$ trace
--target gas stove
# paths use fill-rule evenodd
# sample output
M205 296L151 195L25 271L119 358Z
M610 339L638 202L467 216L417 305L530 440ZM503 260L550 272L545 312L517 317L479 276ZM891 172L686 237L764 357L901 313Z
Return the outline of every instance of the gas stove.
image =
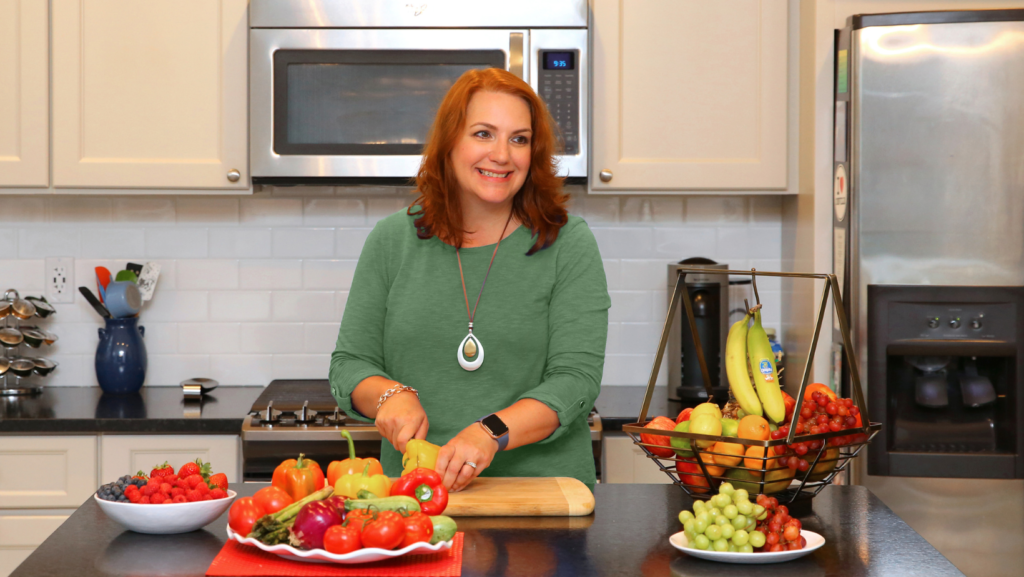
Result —
M351 419L339 408L326 379L297 380L278 379L271 382L253 404L242 425L243 481L269 481L276 466L283 460L296 457L301 453L326 467L328 462L348 458L347 442L340 433L346 429L354 439L358 456L379 458L381 436L374 424ZM595 408L588 417L596 460L600 462L602 427L600 417Z

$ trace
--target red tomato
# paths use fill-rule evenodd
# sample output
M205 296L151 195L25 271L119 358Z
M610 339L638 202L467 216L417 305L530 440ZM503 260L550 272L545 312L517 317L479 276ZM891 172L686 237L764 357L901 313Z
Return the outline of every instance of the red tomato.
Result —
M676 424L680 423L684 421L689 421L693 408L684 408L679 414L676 419Z
M372 510L364 509L356 509L346 513L346 524L356 527L361 533L363 531L368 523L374 520L376 516Z
M404 538L405 531L403 518L398 513L391 511L382 511L378 515L376 520L366 524L361 536L364 547L392 550L401 544Z
M362 546L360 531L357 526L347 525L335 525L328 528L324 536L324 547L328 552L336 554L345 554L360 549Z
M403 548L418 542L429 542L433 534L433 523L429 517L421 512L415 512L404 518L404 524L405 534L401 546Z
M653 445L664 445L664 447L657 447L651 446L645 447L658 457L666 458L674 455L674 451L670 446L670 437L666 436L649 434L641 434L641 442ZM650 421L644 428L662 430L673 430L677 424L673 420L662 416L657 416Z
M277 487L269 486L258 491L254 494L253 499L267 514L272 514L277 512L287 506L292 504L294 500L287 492Z
M255 522L266 513L260 505L255 502L253 498L249 497L245 497L237 500L231 507L229 511L229 525L235 533L245 536L250 533Z

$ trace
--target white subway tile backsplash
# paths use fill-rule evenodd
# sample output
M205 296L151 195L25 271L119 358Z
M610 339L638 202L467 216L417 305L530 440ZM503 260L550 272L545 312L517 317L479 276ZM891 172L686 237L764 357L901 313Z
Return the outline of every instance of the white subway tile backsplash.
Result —
M262 291L216 291L209 294L210 310L209 314L212 321L269 321L271 315L270 292Z
M160 291L159 285L152 300L146 304L140 316L145 321L178 322L200 322L208 320L208 293L200 291ZM88 308L88 303L82 303Z
M272 253L275 258L322 258L334 256L334 229L322 228L312 229L290 228L272 230Z
M308 323L304 325L305 327L305 352L313 354L317 354L327 352L331 352L335 349L340 330L340 323Z
M138 197L120 197L114 199L112 203L112 222L134 224L149 223L172 224L176 221L174 198Z
M300 226L302 222L302 198L242 198L240 202L240 222L245 225L260 226Z
M61 228L55 229L37 227L19 230L13 229L0 230L0 238L6 233L7 239L3 241L7 254L17 255L23 259L33 259L51 257L79 256L80 246L79 230L74 228L66 229Z
M737 257L749 254L752 240L748 236L748 226L731 226L729 227L718 227L717 232L717 248L715 252L717 262L724 262Z
M330 361L330 353L316 355L312 354L294 355L273 355L272 379L326 379L329 373Z
M610 291L611 305L609 312L609 322L640 322L651 321L652 303L652 291Z
M240 228L209 229L209 256L215 258L268 258L272 256L272 238L271 229L267 228Z
M634 385L638 386L647 385L654 360L654 352L648 354L625 355L619 354L606 354L602 382L602 386ZM638 387L638 395L642 397L644 390Z
M747 201L746 197L732 196L692 196L686 198L686 221L692 223L718 223L741 222L746 221L746 209Z
M240 219L239 198L227 198L188 196L176 198L176 218L178 223L187 225L202 224L222 225L233 224L238 224Z
M653 247L653 229L642 227L621 227L591 226L592 231L595 236L602 258L626 258L650 255Z
M308 198L304 200L303 215L303 222L304 226L324 227L347 226L357 226L365 224L366 203L363 199L355 198Z
M310 289L344 290L350 288L357 261L353 260L304 260L303 265L303 288Z
M778 195L770 195L768 196L753 196L750 200L750 221L757 223L765 223L774 225L780 223L782 219L782 197Z
M335 293L335 319L340 322L343 317L345 308L349 294L349 291L339 291Z
M145 386L176 386L185 380L198 377L204 377L210 374L210 355L206 354L189 355L181 354L168 355L158 354L148 355L148 363Z
M619 287L623 290L646 290L665 289L668 284L668 271L667 266L671 261L667 260L625 260L621 261L622 280Z
M621 273L621 261L613 259L603 259L603 267L605 272L607 285L609 291L614 290L619 290L622 288Z
M367 224L373 225L379 220L391 215L399 211L405 211L414 200L416 196L403 194L402 195L371 197L367 199Z
M44 290L44 277L45 261L41 259L25 260L6 260L0 260L0 269L3 273L4 287L0 289L14 288L23 294L40 293Z
M240 349L240 323L222 323L206 322L204 323L180 323L178 327L178 349L180 353L189 354L215 354L238 353Z
M334 292L307 291L277 291L272 294L272 302L273 320L291 322L297 321L322 322L340 320L340 318L331 318L336 307Z
M658 346L663 326L659 323L650 322L644 323L618 323L610 322L609 326L607 346L609 351L622 354L653 354Z
M224 385L237 385L241 386L264 385L272 381L273 355L211 355L209 376Z
M244 329L241 333L241 353L274 354L301 353L307 352L305 345L304 327L303 323L274 322L272 323L253 323L244 325Z
M150 258L182 258L191 259L206 258L208 254L208 235L206 228L151 228L146 230L145 236L146 248L146 256Z
M98 386L95 373L95 352L86 355L63 354L58 357L50 357L58 361L59 365L51 375L46 378L45 386L64 386L75 387Z
M112 222L112 203L110 199L99 197L73 196L56 196L49 199L48 223L70 223L103 224Z
M748 257L757 259L780 258L782 247L781 227L763 227L759 226L748 229L748 236L751 241L750 244Z
M705 257L712 258L717 252L716 229L709 227L693 227L689 228L654 228L654 255L667 258L665 264L669 262L676 262L693 257Z
M178 352L178 327L176 323L147 322L146 317L140 316L140 325L145 327L144 341L146 346L147 354L174 354ZM93 348L95 348L96 343L93 343Z
M583 213L585 222L592 226L619 222L620 201L619 197L609 196L589 196L586 200Z
M684 223L684 202L682 197L652 197L650 201L651 212L654 222L660 224L673 224L678 225Z
M144 229L122 228L105 228L103 229L91 229L82 233L80 254L92 258L129 259L143 258L145 254L145 233Z
M621 200L619 222L628 223L649 223L653 222L653 211L651 202L649 198L641 197L628 197Z
M335 231L336 246L334 255L340 258L358 259L367 238L372 228L340 228Z
M237 289L239 285L239 262L235 260L205 259L201 260L177 260L177 280L178 288L184 290L215 289Z
M10 196L11 197L0 196L0 223L14 223L20 225L42 223L46 222L46 199L38 197Z
M272 260L243 260L239 262L240 289L298 289L302 287L302 261L298 259L274 259Z

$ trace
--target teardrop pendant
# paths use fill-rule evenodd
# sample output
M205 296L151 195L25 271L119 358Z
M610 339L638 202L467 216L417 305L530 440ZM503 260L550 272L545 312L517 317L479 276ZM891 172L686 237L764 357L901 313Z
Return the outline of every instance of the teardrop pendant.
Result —
M460 344L458 349L457 356L458 361L461 367L468 371L473 371L479 368L482 364L484 357L484 349L482 345L472 332L470 331ZM472 361L468 359L476 355Z

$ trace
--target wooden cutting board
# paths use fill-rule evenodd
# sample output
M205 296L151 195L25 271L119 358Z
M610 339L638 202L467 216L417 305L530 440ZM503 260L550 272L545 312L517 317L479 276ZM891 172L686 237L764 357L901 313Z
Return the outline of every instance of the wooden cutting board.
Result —
M586 516L593 512L595 503L593 495L586 485L574 478L558 477L527 477L523 478L507 477L477 477L466 489L449 495L449 502L444 514L455 517L466 516Z

